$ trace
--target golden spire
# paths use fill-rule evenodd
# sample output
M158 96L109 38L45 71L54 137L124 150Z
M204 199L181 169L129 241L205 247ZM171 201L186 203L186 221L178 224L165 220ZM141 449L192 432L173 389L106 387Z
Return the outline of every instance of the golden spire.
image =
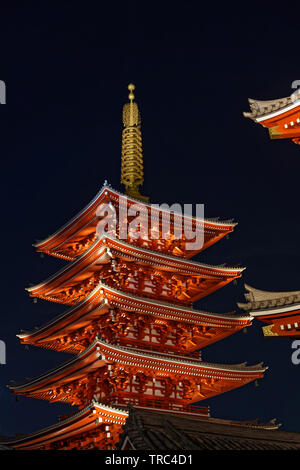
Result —
M121 176L121 182L126 186L126 194L137 199L148 201L149 198L141 195L138 188L143 184L144 179L142 146L141 127L141 120L137 103L133 101L135 97L133 93L135 86L129 83L128 87L129 93L128 97L130 101L123 106L123 120L124 128L122 134L122 153Z

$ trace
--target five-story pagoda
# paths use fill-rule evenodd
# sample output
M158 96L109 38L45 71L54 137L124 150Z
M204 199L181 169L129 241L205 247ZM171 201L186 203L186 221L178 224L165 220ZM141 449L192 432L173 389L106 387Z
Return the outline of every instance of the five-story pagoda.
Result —
M240 277L243 269L206 265L189 259L218 241L234 229L235 223L197 219L150 205L139 189L143 181L143 164L140 114L133 95L134 85L129 85L129 102L123 107L123 121L121 182L126 186L126 195L118 192L106 183L90 204L69 222L51 236L35 245L37 251L65 259L70 263L43 282L28 289L30 296L67 305L66 311L39 328L18 335L22 343L70 353L73 358L56 368L24 383L10 385L12 392L53 402L59 401L78 406L78 412L55 425L14 441L10 445L16 449L114 449L128 415L128 406L157 410L170 414L209 416L209 408L192 405L202 400L236 388L262 377L266 368L259 364L255 366L213 364L201 362L200 349L250 325L253 317L246 315L211 313L193 308L193 303ZM202 229L203 243L191 250L189 243L197 229ZM191 232L176 236L186 222ZM163 223L167 216L170 223L168 233L164 230Z

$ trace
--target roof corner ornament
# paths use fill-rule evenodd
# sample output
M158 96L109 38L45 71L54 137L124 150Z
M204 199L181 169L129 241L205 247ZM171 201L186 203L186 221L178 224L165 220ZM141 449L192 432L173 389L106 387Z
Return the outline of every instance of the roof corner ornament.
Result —
M271 139L289 139L300 146L300 117L299 113L300 105L300 80L295 80L292 84L292 88L296 90L289 96L277 99L260 101L249 98L250 112L243 112L244 117L249 118L267 128Z
M123 122L124 128L122 134L122 152L121 175L121 183L125 185L127 195L143 201L147 201L150 199L140 194L139 187L144 183L143 161L141 127L141 118L137 103L133 101L135 97L133 92L135 88L134 84L130 83L128 86L129 94L129 103L126 103L123 107Z

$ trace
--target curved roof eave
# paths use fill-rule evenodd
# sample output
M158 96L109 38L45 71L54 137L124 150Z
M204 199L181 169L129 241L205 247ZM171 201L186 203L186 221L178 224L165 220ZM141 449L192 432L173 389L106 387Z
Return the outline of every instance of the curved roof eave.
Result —
M123 240L116 239L104 233L101 238L97 238L89 248L77 258L66 265L43 281L30 287L24 288L29 292L39 289L60 276L82 262L82 260L90 255L98 244L100 244L107 239L113 242L115 240L122 245L132 250L132 249L154 257L160 257L178 264L187 264L193 267L197 267L209 270L213 270L218 271L222 274L232 273L241 274L247 267L236 267L211 265L170 255L165 254L160 252L156 252L148 249L129 244Z
M10 389L17 392L27 387L41 382L49 377L54 376L58 373L68 369L73 364L80 362L81 359L99 345L104 347L108 347L120 353L127 353L134 356L151 358L170 363L173 365L178 364L183 366L185 365L193 367L199 367L204 369L215 370L226 372L249 373L264 373L269 367L261 365L264 363L260 363L251 366L247 366L246 363L228 365L215 363L215 364L203 362L199 360L197 365L196 361L189 361L183 356L182 360L174 359L172 355L160 353L147 353L142 350L133 349L121 346L113 345L98 338L85 349L82 353L61 365L33 379L28 380L18 384L9 386Z
M64 312L37 329L30 331L18 334L16 336L21 339L39 334L40 332L57 323L63 319L71 316L73 312L81 308L99 291L103 288L107 289L113 292L137 301L145 302L149 304L154 304L159 307L186 312L194 315L205 316L218 319L231 320L237 321L242 320L247 320L252 321L253 317L249 314L239 315L234 315L231 313L215 313L191 308L151 299L144 297L139 297L124 291L121 291L112 287L107 286L104 282L100 282L85 299L68 309ZM100 308L98 306L94 308ZM103 307L105 306L103 302Z
M71 219L56 231L44 239L32 245L37 248L48 243L52 239L59 235L74 223L83 214L90 209L90 208L100 197L105 190L108 190L117 195L125 197L130 201L141 204L145 205L147 207L151 208L151 204L146 204L143 202L130 196L130 197L114 189L110 185L105 182L102 186L100 190L92 200L89 204L88 204ZM198 221L202 223L206 223L209 225L219 227L225 227L227 226L233 228L238 224L232 221L224 221L204 219L198 219L191 217L186 217L189 219ZM171 212L160 208L160 211L169 213ZM178 213L171 211L176 215L183 215Z

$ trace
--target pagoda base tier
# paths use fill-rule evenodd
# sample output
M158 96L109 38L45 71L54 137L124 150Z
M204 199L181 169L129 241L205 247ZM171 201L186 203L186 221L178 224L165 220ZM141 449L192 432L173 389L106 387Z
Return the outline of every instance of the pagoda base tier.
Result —
M123 431L122 427L125 423L128 416L128 412L120 409L109 407L94 401L92 403L77 413L53 425L31 434L5 442L6 445L15 450L93 450L97 449L102 450L112 450L116 448L116 445Z
M168 412L129 406L126 412L107 407L94 402L83 410L53 425L31 434L16 438L8 438L0 444L7 449L22 450L134 450L142 451L183 450L300 450L300 434L277 430L281 425L273 419L268 422L261 423L257 420L245 421L244 422L214 418L198 414L191 414L176 412Z

